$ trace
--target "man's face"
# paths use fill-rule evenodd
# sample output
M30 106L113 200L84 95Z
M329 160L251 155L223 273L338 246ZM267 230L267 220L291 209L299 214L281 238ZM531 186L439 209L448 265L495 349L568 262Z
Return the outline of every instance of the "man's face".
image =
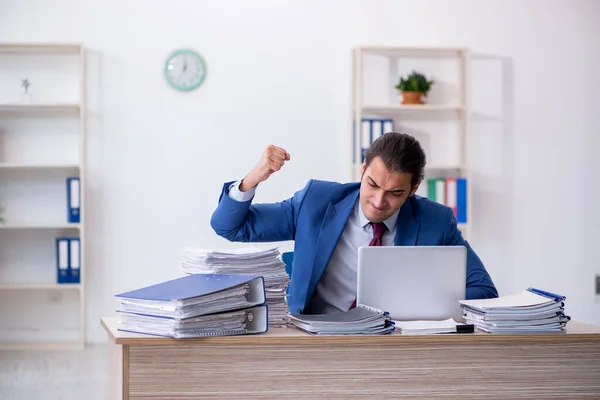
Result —
M419 185L411 187L411 174L407 173L388 170L385 165L379 157L375 157L367 168L365 163L363 163L362 170L362 177L360 189L360 203L364 214L368 220L375 223L384 221L392 215L403 205L407 198L415 193Z

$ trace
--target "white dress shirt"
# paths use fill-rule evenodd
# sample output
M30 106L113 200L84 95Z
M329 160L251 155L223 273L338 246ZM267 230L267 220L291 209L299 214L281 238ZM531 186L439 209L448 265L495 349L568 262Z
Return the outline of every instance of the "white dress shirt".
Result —
M369 221L364 214L359 199L357 201L327 267L307 308L310 313L328 313L348 310L356 298L358 253L358 246L368 246L373 237L373 228ZM382 246L391 246L394 242L397 221L399 210L383 222L387 228L382 239ZM240 180L229 187L229 197L237 201L243 202L251 200L255 193L255 188L243 193L239 190Z

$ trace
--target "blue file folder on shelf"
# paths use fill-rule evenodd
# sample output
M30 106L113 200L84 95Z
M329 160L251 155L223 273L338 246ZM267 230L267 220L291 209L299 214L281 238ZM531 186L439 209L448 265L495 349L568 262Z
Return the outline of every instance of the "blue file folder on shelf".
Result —
M69 241L69 283L74 283L79 284L80 282L81 258L80 253L80 238L70 238Z
M121 326L119 330L178 338L202 336L226 335L267 332L267 316L266 295L263 276L215 274L194 274L117 295L122 309L118 310Z
M457 223L462 224L467 223L467 206L468 208L467 199L467 182L466 178L456 178L456 215Z
M56 255L57 277L57 283L62 284L69 283L71 271L70 270L70 259L69 255L70 251L69 247L70 243L70 239L63 237L57 237L56 240Z
M79 223L80 221L81 208L80 195L80 177L67 177L67 201L68 223Z
M378 137L388 132L394 131L394 120L387 118L361 118L360 130L362 138L362 142L357 144L356 125L354 122L353 127L353 134L354 138L353 147L353 159L356 164L355 156L354 156L357 145L361 146L361 164L364 160L365 152Z

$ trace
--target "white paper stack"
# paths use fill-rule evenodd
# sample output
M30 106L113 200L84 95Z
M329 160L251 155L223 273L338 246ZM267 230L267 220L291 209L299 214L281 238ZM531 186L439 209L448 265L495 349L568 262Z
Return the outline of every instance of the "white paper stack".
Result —
M359 304L358 306L348 311L338 312L327 314L297 314L291 315L290 322L297 327L307 332L319 335L356 335L379 334L387 334L394 331L394 324L388 313Z
M406 334L433 334L450 333L473 332L473 324L465 324L461 322L458 322L452 318L444 320L425 320L403 321L394 321L397 333Z
M521 292L490 299L468 300L459 301L463 311L463 316L467 322L473 324L478 329L491 333L542 333L565 332L565 327L570 318L564 312L564 302L567 297L533 288L529 288Z
M219 251L190 247L185 248L183 252L182 269L186 274L208 274L259 275L264 278L267 305L269 313L268 317L269 327L283 327L288 325L289 319L289 311L286 299L286 293L290 280L285 268L285 264L282 260L280 251L277 247L264 250L253 246L225 251Z

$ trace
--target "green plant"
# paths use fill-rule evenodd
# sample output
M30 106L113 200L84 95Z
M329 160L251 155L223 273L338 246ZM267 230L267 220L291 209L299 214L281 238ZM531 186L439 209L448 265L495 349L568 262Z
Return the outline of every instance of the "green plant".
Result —
M428 81L424 75L416 72L417 71L411 71L413 72L406 77L400 77L399 83L395 86L399 91L406 92L422 92L424 96L426 96L434 82L432 81Z
M5 221L3 215L4 211L4 207L0 204L0 224L3 224Z

